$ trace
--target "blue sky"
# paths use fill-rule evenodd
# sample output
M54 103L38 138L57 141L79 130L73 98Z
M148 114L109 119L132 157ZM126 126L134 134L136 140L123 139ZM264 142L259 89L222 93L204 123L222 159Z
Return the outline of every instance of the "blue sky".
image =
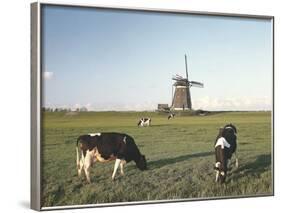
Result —
M43 10L43 70L44 74L43 95L43 105L51 107L68 107L73 108L85 106L92 110L154 110L159 102L171 104L172 94L172 76L176 74L185 75L184 54L187 54L189 73L189 80L204 82L204 88L190 88L194 109L217 110L271 110L272 94L272 24L270 20L195 15L121 11L71 7L45 6Z

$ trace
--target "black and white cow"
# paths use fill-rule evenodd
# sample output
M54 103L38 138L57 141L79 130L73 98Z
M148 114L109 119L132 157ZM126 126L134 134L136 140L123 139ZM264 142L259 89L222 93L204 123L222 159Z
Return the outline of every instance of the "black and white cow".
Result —
M170 113L168 117L168 121L169 120L175 117L175 113Z
M152 125L151 124L151 118L141 118L138 123L137 125L143 127Z
M112 176L112 180L114 180L117 171L120 164L121 175L125 175L123 169L125 164L131 161L135 162L137 167L141 170L147 169L147 166L145 156L141 154L132 137L126 134L118 133L95 133L93 134L82 135L78 137L76 146L77 162L78 176L81 176L82 170L85 172L86 178L89 183L91 182L90 177L90 167L96 162L107 162L115 160L115 164ZM81 157L80 159L79 150L81 153Z
M219 133L215 141L215 154L216 160L215 164L216 176L216 182L224 183L226 179L227 171L229 167L231 161L232 154L236 155L235 156L236 163L236 167L238 167L238 160L236 152L237 146L237 131L236 127L232 124L228 124L221 128L220 127Z

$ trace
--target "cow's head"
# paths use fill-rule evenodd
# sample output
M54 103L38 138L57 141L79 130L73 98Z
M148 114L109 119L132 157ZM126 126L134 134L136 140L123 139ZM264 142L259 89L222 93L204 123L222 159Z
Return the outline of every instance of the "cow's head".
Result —
M140 155L140 157L136 162L137 167L141 170L146 170L147 168L147 164L146 160L145 155Z
M233 129L234 133L237 134L237 130L235 126L231 123L226 125L225 124L224 129Z
M138 123L137 126L140 126L142 124L143 120L143 118L141 118Z
M237 136L236 137L237 131L236 127L232 124L228 124L226 125L225 125L223 129L221 135L222 133L222 137L224 137L227 141L232 142L236 141L234 142L236 142Z

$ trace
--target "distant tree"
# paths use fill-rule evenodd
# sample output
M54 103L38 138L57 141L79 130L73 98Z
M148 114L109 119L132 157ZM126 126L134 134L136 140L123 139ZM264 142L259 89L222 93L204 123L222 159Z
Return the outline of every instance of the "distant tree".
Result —
M67 108L63 108L62 107L61 112L67 112Z
M81 112L85 112L89 110L85 107L81 107L80 110Z

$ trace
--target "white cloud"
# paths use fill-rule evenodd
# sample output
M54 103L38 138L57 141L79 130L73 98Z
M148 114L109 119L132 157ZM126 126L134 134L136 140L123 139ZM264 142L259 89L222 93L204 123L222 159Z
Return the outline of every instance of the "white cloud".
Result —
M45 71L43 73L43 77L45 80L49 80L53 78L54 74L53 72Z
M272 110L272 99L268 97L231 97L227 98L223 97L219 98L215 97L205 96L206 97L192 99L193 109L197 110L198 109L208 110L213 111L236 111L234 110L241 111L249 111L268 110ZM107 102L97 103L78 103L67 105L59 105L48 103L47 102L46 107L61 108L70 108L75 111L78 108L85 107L89 110L98 111L146 111L144 110L151 111L156 110L157 106L157 102L143 101L139 102L141 103L111 103Z
M88 109L90 109L92 105L91 103L88 103L84 106Z
M78 109L76 108L81 108L83 106L81 104L77 103L75 104L70 108Z
M271 98L267 97L240 97L220 98L215 98L207 96L206 97L195 99L193 101L193 108L197 109L212 110L264 110L271 110L272 106L272 103Z
M152 111L156 109L157 107L157 103L147 102L141 102L139 103L123 103L125 104L119 103L96 103L90 106L89 108L90 110L99 111L147 111Z

